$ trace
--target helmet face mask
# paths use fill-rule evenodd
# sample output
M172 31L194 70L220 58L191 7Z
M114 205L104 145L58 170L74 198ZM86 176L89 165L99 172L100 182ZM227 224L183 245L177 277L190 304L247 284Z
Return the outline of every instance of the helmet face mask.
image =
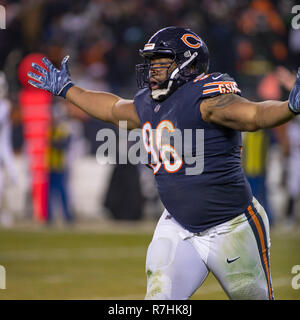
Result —
M139 89L149 87L151 91L150 78L151 60L166 57L170 58L176 65L175 69L168 70L166 79L160 84L160 92L153 92L157 90L152 90L151 94L153 99L156 100L161 101L165 99L179 87L185 83L192 80L198 76L208 72L209 56L208 50L205 44L198 35L187 29L176 27L169 27L160 30L151 37L147 44L145 44L144 49L140 50L140 54L144 59L144 63L136 66L137 81Z
M137 77L138 87L141 88L150 87L151 83L150 78L152 72L157 70L158 74L162 72L162 70L165 71L165 79L162 79L164 80L158 82L159 86L162 87L164 86L169 77L171 72L171 68L174 64L175 60L172 56L160 55L154 55L150 58L145 58L145 62L142 64L138 64L136 67ZM168 62L156 62L157 60L163 58L167 58L171 60Z

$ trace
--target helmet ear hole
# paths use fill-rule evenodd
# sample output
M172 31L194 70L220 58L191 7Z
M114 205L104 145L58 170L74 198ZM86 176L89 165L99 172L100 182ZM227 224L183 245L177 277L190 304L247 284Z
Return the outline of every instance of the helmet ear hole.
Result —
M190 50L184 52L184 57L186 58L190 58L192 54Z

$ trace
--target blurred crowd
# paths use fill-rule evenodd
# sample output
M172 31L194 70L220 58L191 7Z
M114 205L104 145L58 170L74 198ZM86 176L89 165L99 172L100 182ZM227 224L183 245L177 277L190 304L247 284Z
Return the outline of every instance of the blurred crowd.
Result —
M18 66L23 57L32 52L44 53L58 68L64 55L70 55L70 68L73 81L80 86L93 90L100 90L113 92L125 98L131 98L137 90L135 74L135 65L141 62L138 51L155 31L163 27L173 25L187 27L199 34L207 44L210 51L210 72L216 71L230 74L238 83L245 97L254 100L286 100L300 60L300 29L294 30L291 26L292 8L297 2L292 0L124 0L1 0L6 9L7 29L0 31L0 68L6 76L8 84L8 99L11 105L10 118L12 122L12 141L15 154L23 153L24 139L18 97L21 86L17 76ZM244 135L244 167L254 192L270 213L270 220L273 210L272 203L268 204L268 181L269 157L268 150L274 146L279 150L283 184L287 194L287 199L284 209L289 217L295 216L295 204L300 192L297 187L288 187L290 174L286 169L291 157L292 152L299 133L288 125L278 129ZM79 157L85 154L94 155L99 145L95 138L98 130L109 125L93 119L67 103L54 100L54 104L63 103L65 112L64 117L71 122L72 134L76 137ZM58 146L62 150L73 149L70 139L63 135L64 143ZM142 183L142 187L150 194L150 200L157 204L157 195ZM71 209L64 203L66 221L71 221ZM140 180L151 180L151 176L140 169ZM55 176L59 191L64 194L62 182ZM299 129L300 123L295 120L291 125ZM143 214L134 214L132 219L139 219ZM68 201L66 194L62 195L63 203ZM141 200L140 209L146 202Z

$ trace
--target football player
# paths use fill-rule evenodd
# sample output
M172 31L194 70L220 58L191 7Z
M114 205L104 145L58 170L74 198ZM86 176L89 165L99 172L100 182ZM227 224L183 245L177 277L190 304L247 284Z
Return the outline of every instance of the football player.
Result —
M0 71L0 224L8 227L12 225L13 219L11 215L6 209L5 205L5 201L4 191L7 186L5 179L5 173L7 173L8 179L8 185L16 185L17 181L17 173L15 161L13 152L11 134L11 122L10 118L11 108L11 103L8 97L8 85L6 77L4 72Z
M147 285L146 299L188 299L201 285L211 270L230 299L273 299L269 257L270 240L268 219L264 209L253 196L241 167L241 131L250 131L277 126L294 118L300 111L300 69L295 85L290 94L289 101L275 101L253 102L241 96L241 91L235 81L229 75L216 72L208 74L209 54L206 44L197 34L188 29L177 27L167 27L156 32L140 51L145 63L137 65L137 81L140 89L133 100L128 100L107 92L95 92L82 89L72 83L67 64L68 56L63 59L60 70L56 69L48 59L43 59L46 68L32 64L37 73L31 72L29 81L33 86L50 91L55 95L63 97L94 117L118 125L120 120L127 120L128 129L142 128L146 151L152 156L151 166L155 175L158 190L165 209L159 221L148 249L146 263ZM200 140L192 139L183 158L171 145L164 149L161 142L162 132L171 132L175 130L189 129L200 132ZM193 169L190 161L192 157L197 157L200 164L195 172L187 174L187 169ZM164 153L169 153L170 157L163 157Z

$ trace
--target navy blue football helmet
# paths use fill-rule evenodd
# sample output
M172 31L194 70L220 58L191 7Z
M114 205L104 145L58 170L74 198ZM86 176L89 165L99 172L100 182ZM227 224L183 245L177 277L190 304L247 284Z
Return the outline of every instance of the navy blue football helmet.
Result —
M151 59L165 57L171 58L176 64L176 68L171 71L167 70L168 74L167 79L160 83L158 90L152 90L151 94L153 99L160 101L164 100L180 86L200 75L204 75L208 72L209 62L209 54L207 46L201 38L195 33L188 29L177 27L168 27L160 30L154 34L139 52L144 59L144 63L136 65L136 71L138 87L140 88L150 87L149 75L150 73ZM172 64L168 64L168 69Z

